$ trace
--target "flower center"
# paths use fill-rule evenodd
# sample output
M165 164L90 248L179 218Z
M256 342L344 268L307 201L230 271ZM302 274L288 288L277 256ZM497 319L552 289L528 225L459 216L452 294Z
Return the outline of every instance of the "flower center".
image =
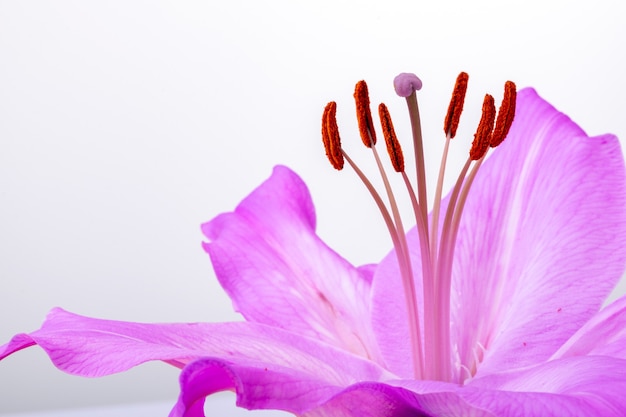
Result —
M406 99L411 125L415 158L416 188L405 171L404 156L386 105L381 103L378 108L385 144L394 170L401 175L412 204L420 244L422 294L416 294L415 277L405 231L392 188L376 147L376 134L370 108L368 89L364 80L356 84L354 96L360 136L365 146L371 149L384 185L387 201L386 203L363 172L342 148L336 117L336 102L327 103L322 118L322 137L326 153L333 167L341 171L346 160L369 191L380 211L390 234L395 250L404 292L409 328L414 378L452 381L455 375L463 375L460 379L474 374L482 354L472 358L472 363L460 363L453 354L450 333L450 296L455 245L464 206L473 181L490 148L496 147L505 139L514 118L516 94L515 84L509 81L505 82L504 96L496 117L494 99L490 94L485 95L481 116L468 157L450 194L445 214L441 212L442 189L449 146L456 133L463 107L469 76L462 71L457 78L444 124L446 140L439 171L430 219L427 211L428 203L421 124L416 91L421 89L422 82L416 75L407 73L399 74L394 81L395 92ZM419 317L418 298L423 300L423 317ZM482 352L485 348L479 344Z

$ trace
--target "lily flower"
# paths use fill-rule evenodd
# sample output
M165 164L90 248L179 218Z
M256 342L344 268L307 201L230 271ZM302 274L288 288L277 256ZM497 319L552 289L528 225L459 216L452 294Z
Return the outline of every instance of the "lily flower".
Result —
M355 95L361 136L379 164L387 197L385 201L341 145L333 101L323 114L322 135L330 163L339 170L347 160L371 193L390 232L394 248L378 265L355 266L328 247L316 234L314 205L304 182L291 170L281 165L232 212L222 214L201 227L208 240L204 245L220 282L246 321L224 323L148 324L103 320L79 316L59 309L52 310L39 331L17 335L0 349L0 359L27 347L38 344L60 370L80 376L95 377L121 372L147 361L160 360L182 369L180 397L169 416L204 417L204 397L222 390L235 391L239 408L284 410L303 417L498 416L626 416L626 296L602 309L602 304L623 273L626 262L626 173L619 143L614 135L591 137L530 89L518 91L508 81L497 117L493 98L487 94L470 156L449 196L441 197L447 150L456 134L467 85L467 74L458 77L444 127L446 146L430 215L428 208L420 123L416 94L422 82L410 73L396 78L396 92L406 98L414 140L417 187L405 172L403 155L386 106L379 106L382 129L394 170L400 174L413 203L416 227L405 233L377 146L366 83L358 83Z

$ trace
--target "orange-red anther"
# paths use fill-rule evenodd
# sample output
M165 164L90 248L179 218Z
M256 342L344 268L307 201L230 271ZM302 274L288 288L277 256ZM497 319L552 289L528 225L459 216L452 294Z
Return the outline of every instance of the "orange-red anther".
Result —
M514 83L508 80L505 85L503 100L499 109L495 127L490 140L490 146L495 147L504 141L508 133L514 119L516 106L516 87Z
M470 158L473 160L477 160L483 157L490 144L490 139L494 125L496 112L493 96L486 94L484 100L482 110L482 115L474 137L470 151Z
M354 96L356 104L356 111L360 135L365 146L370 147L376 144L376 137L371 114L369 97L367 85L365 81L361 80L356 84L355 89Z
M404 162L403 153L395 132L389 111L384 103L381 103L378 108L380 119L388 153L390 157L393 166L396 172L404 172Z
M322 138L326 154L331 164L335 169L340 170L343 168L344 163L344 159L341 147L341 143L336 118L336 102L329 102L324 109L322 120Z
M469 77L467 73L461 72L457 77L455 85L445 119L444 124L444 133L452 138L455 137L463 108L467 87L468 79Z

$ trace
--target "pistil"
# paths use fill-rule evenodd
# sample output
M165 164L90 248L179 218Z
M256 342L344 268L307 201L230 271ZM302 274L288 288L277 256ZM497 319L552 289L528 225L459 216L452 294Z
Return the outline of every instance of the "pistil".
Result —
M387 175L375 146L376 140L369 103L369 96L367 86L363 80L356 84L354 96L357 110L357 118L361 137L364 142L369 138L369 147L372 151L384 185L392 212L399 244L396 250L400 267L411 331L410 337L412 347L414 374L423 376L423 364L422 341L417 299L411 261L405 231L396 200ZM401 151L396 139L397 150ZM399 155L395 155L396 160Z

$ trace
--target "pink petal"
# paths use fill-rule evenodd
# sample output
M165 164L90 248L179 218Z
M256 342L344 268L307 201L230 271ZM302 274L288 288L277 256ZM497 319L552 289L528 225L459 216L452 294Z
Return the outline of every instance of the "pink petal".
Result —
M55 308L49 314L41 329L29 334L16 335L7 345L0 346L0 359L26 347L36 344L43 348L57 367L66 372L88 377L101 376L124 371L145 361L162 360L182 368L185 364L200 358L208 357L229 362L288 370L295 375L305 375L336 385L347 385L362 380L379 380L385 372L372 363L323 343L262 325L242 322L228 323L147 324L94 319L72 314Z
M372 328L376 335L383 360L384 366L392 372L404 378L414 378L412 367L406 365L412 363L412 359L407 312L397 260L393 250L380 264L374 275L372 286ZM413 270L416 276L415 287L418 300L418 313L423 321L423 303L421 274L414 271L421 271L421 265L417 234L413 228L407 235L408 244L411 249ZM425 329L421 324L421 330Z
M369 269L358 270L326 246L315 234L315 217L309 193L301 179L286 167L277 166L271 177L241 202L234 212L223 214L203 225L203 232L212 241L204 246L210 256L218 278L233 301L235 307L248 320L282 328L291 332L319 339L360 355L374 359L378 358L377 347L368 325L370 280Z
M303 417L429 417L448 416L497 417L488 411L472 405L465 401L458 393L450 391L430 392L422 394L414 392L406 388L379 383L361 383L352 386L340 392L324 404L304 414Z
M508 137L481 169L464 212L455 259L453 293L458 295L451 304L459 306L453 313L452 319L461 358L466 363L470 362L480 343L486 348L485 358L479 369L479 374L526 366L546 360L577 330L598 311L602 303L622 275L626 261L626 177L623 158L618 140L611 135L590 138L568 118L544 101L530 88L518 93L518 111Z
M449 391L441 390L419 394L403 388L382 383L370 382L357 383L346 388L339 386L321 383L306 377L299 378L287 373L277 372L273 369L248 367L207 359L195 362L187 366L181 375L181 397L169 417L204 417L203 408L204 398L217 390L232 389L237 391L237 405L248 409L278 409L288 411L306 417L382 417L452 416L471 415L475 417L495 417L495 415L471 405L453 391L457 387L451 384L445 384Z
M410 380L388 381L389 384L415 392L418 396L422 409L434 416L447 416L474 415L479 412L498 417L593 416L626 416L626 401L623 395L626 390L626 373L621 371L625 368L626 363L623 359L595 356L563 359L550 361L528 369L500 373L474 379L464 386L436 382Z
M626 297L622 297L605 308L597 314L580 329L554 354L553 358L563 358L575 356L592 355L597 355L608 356L616 358L626 359Z
M497 417L544 417L548 416L569 417L587 417L591 416L614 417L624 416L623 411L618 411L609 405L602 404L599 400L595 402L593 398L587 398L575 396L549 394L538 392L523 392L491 391L467 390L463 398L474 405L492 411Z
M170 416L175 417L204 417L203 408L205 397L218 391L229 390L237 391L237 406L250 409L277 409L299 414L324 402L343 388L313 375L274 365L233 362L208 358L196 361L188 365L181 374L181 395Z
M519 92L515 121L506 140L483 165L475 181L463 214L455 255L452 289L452 346L463 364L471 369L476 357L485 357L478 374L501 371L545 361L596 312L621 275L626 261L626 210L626 179L621 151L617 139L611 135L589 138L574 123L543 100L530 88ZM392 252L380 264L373 281L373 324L385 362L394 373L407 376L404 365L409 359L406 314L403 303L391 300L403 300L395 257ZM417 238L414 230L408 234L419 288L421 283ZM463 371L457 369L459 377L463 378Z
M472 380L465 388L460 391L463 398L472 404L492 411L497 415L506 417L511 416L529 417L536 416L626 416L626 401L624 397L626 390L626 360L600 356L589 356L554 360L526 370L496 374Z

